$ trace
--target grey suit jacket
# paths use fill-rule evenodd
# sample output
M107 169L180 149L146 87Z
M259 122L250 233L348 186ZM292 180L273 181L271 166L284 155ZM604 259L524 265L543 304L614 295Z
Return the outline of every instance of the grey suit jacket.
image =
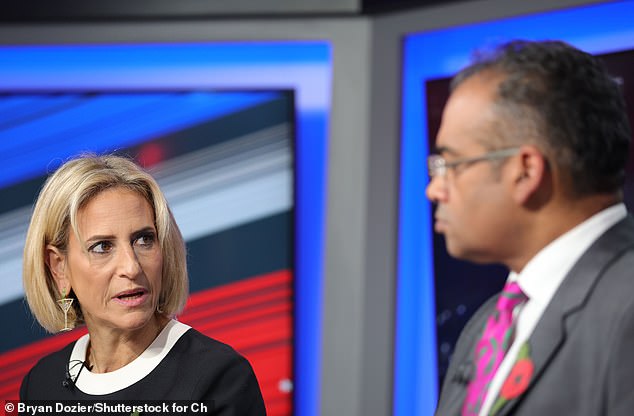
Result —
M495 415L557 416L576 415L634 415L634 219L629 216L604 233L582 256L567 275L542 316L529 340L530 356L534 369L528 385L521 395L505 402ZM466 393L467 384L474 370L473 351L483 329L487 318L495 306L496 296L483 305L465 327L458 341L442 390L436 416L459 415Z

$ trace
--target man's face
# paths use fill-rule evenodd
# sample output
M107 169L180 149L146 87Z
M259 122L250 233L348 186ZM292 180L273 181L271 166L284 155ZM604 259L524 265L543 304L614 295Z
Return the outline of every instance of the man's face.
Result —
M433 177L426 191L427 197L437 205L435 216L435 230L444 235L447 249L452 256L471 261L488 263L502 261L512 245L514 204L509 194L509 187L505 177L504 165L500 166L493 164L505 162L480 161L456 166L447 170L445 175ZM477 157L487 153L491 150L484 147L482 143L491 142L499 127L499 118L494 109L494 92L498 82L494 79L475 75L462 83L451 95L445 108L436 143L438 153L449 163L459 159Z

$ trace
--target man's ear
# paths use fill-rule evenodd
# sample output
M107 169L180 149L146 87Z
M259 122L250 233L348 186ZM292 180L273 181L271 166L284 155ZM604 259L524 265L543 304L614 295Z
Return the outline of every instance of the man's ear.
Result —
M66 268L66 255L59 248L49 244L46 248L46 263L60 293L65 292L67 295L70 291L70 284L66 276L65 270Z
M548 167L548 162L540 149L532 145L526 145L520 147L513 169L513 197L516 203L523 205L529 204L539 193L545 181Z

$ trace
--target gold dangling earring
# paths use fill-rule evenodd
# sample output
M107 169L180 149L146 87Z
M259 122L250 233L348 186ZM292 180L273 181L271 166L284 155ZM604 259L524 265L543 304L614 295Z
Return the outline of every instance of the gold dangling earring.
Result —
M68 311L69 311L74 299L66 297L66 292L65 287L62 291L62 297L57 302L64 313L64 327L59 332L65 332L74 329L68 326Z

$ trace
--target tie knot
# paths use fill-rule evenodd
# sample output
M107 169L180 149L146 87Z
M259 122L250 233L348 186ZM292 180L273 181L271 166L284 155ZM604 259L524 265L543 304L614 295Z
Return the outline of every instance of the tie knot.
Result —
M526 296L522 291L520 287L517 282L508 282L503 289L498 300L497 306L497 310L509 312L513 310L516 306L527 300Z

